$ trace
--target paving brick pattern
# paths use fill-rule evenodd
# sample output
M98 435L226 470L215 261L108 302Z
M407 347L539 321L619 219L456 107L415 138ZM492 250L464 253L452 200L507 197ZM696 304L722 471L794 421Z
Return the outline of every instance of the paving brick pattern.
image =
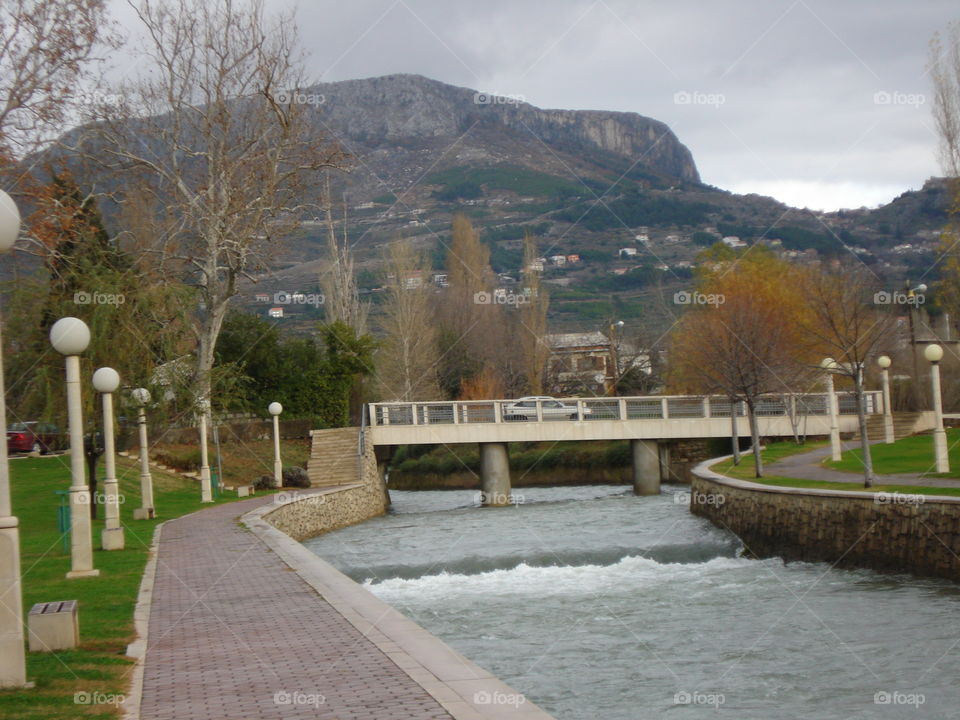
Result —
M452 718L443 707L356 629L253 535L237 525L237 517L269 499L259 498L212 508L167 523L162 530L150 614L148 644L145 660L141 714L142 720L234 720L305 717L344 720L386 720Z

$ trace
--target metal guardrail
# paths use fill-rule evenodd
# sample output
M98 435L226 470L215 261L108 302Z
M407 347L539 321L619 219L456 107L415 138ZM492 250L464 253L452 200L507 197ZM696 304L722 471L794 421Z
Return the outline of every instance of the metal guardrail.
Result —
M481 424L515 422L665 420L729 418L735 410L738 417L746 417L745 404L741 401L732 404L729 398L717 396L647 396L641 397L565 398L557 400L520 401L507 399L472 401L410 402L370 403L368 416L364 412L360 441L362 446L365 427L396 425ZM764 395L759 398L756 408L757 417L826 416L829 408L828 394L821 393L796 395ZM856 396L852 393L837 392L836 397L840 416L856 414ZM869 414L882 413L882 394L879 390L864 393L864 409Z

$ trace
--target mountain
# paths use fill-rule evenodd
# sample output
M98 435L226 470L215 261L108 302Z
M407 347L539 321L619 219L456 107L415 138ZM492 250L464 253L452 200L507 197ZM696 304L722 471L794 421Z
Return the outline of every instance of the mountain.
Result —
M403 181L453 157L476 164L510 162L529 169L569 175L571 168L581 167L590 155L641 167L655 174L698 184L700 178L690 152L664 123L630 112L543 110L511 96L493 95L450 85L416 75L394 75L316 85L301 91L305 96L319 98L318 129L327 129L333 137L341 140L349 151L362 158L390 153L384 189L392 189L389 181ZM402 173L390 172L405 167Z
M350 171L333 176L333 195L342 205L335 213L356 254L361 288L376 304L383 244L405 235L432 253L434 267L442 271L453 213L467 213L490 247L492 263L507 287L518 278L522 236L532 232L544 257L577 256L578 262L546 261L544 277L552 286L552 326L559 330L593 330L615 317L665 327L679 309L672 304L673 292L689 286L697 252L724 237L732 244L765 244L797 262L856 257L898 288L906 277L927 281L950 199L945 180L933 179L880 208L824 213L790 207L769 197L734 194L702 183L691 153L664 123L634 113L540 109L515 97L492 95L411 74L317 84L288 94L288 101L310 103L314 132L339 143L351 156ZM304 215L299 230L284 239L274 269L244 286L237 305L263 312L256 295L314 291L326 261L326 230L319 218ZM304 327L319 315L314 308L290 308L293 319L283 324ZM78 179L91 186L110 188L113 178L93 175ZM315 200L320 188L309 188L307 200Z

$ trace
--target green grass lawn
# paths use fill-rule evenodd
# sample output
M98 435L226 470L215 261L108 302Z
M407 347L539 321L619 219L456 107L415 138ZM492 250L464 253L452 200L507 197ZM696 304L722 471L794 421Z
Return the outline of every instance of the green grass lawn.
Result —
M711 466L712 470L726 476L774 486L853 491L863 491L862 484L822 481L775 476L755 477L755 463L752 453L744 455L739 466L734 466L731 460L722 461ZM827 441L818 441L800 445L790 442L771 443L761 453L765 466L787 456L815 449L826 445ZM955 496L960 496L960 488L925 487L893 484L878 484L869 489L873 492ZM915 439L911 437L897 443ZM930 450L932 454L932 441Z
M134 639L133 613L154 529L158 523L202 508L196 483L168 473L152 472L157 519L133 521L133 512L140 504L138 466L118 457L121 503L121 520L125 528L125 550L117 551L96 550L94 562L101 576L68 580L64 576L70 568L69 551L65 551L57 525L58 498L53 491L69 488L69 457L19 458L10 462L13 507L20 525L22 587L24 596L24 620L33 603L74 599L79 600L80 648L56 653L27 653L27 678L36 684L33 689L22 691L0 691L0 716L6 720L25 718L49 720L76 718L117 718L122 709L108 704L93 705L75 704L74 693L126 694L133 662L125 656L126 645ZM93 531L94 548L99 548L104 513L101 506ZM234 501L235 496L221 496L216 503Z
M883 443L871 445L871 455L875 473L880 474L913 473L923 473L935 477L960 478L960 429L947 429L947 444L952 472L944 474L936 474L932 434L915 435L903 438L890 445ZM854 473L863 473L862 452L859 448L843 453L841 461L837 462L826 460L825 466L836 470Z

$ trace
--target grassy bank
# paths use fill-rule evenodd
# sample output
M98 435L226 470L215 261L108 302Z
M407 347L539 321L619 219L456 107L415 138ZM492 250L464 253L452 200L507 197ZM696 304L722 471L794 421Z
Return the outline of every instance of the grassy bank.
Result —
M512 483L514 487L563 484L600 484L629 482L632 463L629 441L592 441L581 442L510 443L508 448ZM460 446L402 446L392 460L389 480L391 489L444 489L477 487L479 483L479 451L475 444Z
M118 457L121 504L121 520L125 528L126 548L121 551L95 551L94 565L100 570L100 577L67 580L64 575L70 568L69 550L64 550L61 534L57 531L57 508L60 499L53 492L69 488L69 457L22 458L10 461L13 508L20 521L21 566L25 616L35 602L78 599L81 645L77 649L54 653L27 653L27 678L37 684L34 689L22 691L0 691L0 717L45 720L118 717L123 708L108 703L94 704L75 703L76 693L99 693L101 700L126 693L133 662L125 656L126 645L134 639L133 612L156 524L202 508L197 483L165 472L152 472L158 519L133 521L133 510L140 506L139 473L136 464ZM98 508L99 519L94 522L94 548L98 548L104 508ZM221 496L216 503L230 502L236 497Z
M952 472L943 474L934 473L935 465L932 434L915 435L900 439L892 444L879 443L870 446L874 470L877 474L922 473L935 477L956 478L960 476L960 429L948 429L946 433L949 458ZM844 452L839 463L828 460L823 464L832 469L854 473L863 473L862 449L858 449Z
M260 476L273 474L273 440L257 440L252 441L221 443L220 458L222 463L224 484L231 487L243 484L250 484ZM181 471L187 472L199 470L201 462L199 447L195 444L158 444L151 448L150 455L152 460ZM281 456L284 466L304 466L310 454L310 439L281 440ZM211 443L209 460L214 471L218 468L216 451Z

